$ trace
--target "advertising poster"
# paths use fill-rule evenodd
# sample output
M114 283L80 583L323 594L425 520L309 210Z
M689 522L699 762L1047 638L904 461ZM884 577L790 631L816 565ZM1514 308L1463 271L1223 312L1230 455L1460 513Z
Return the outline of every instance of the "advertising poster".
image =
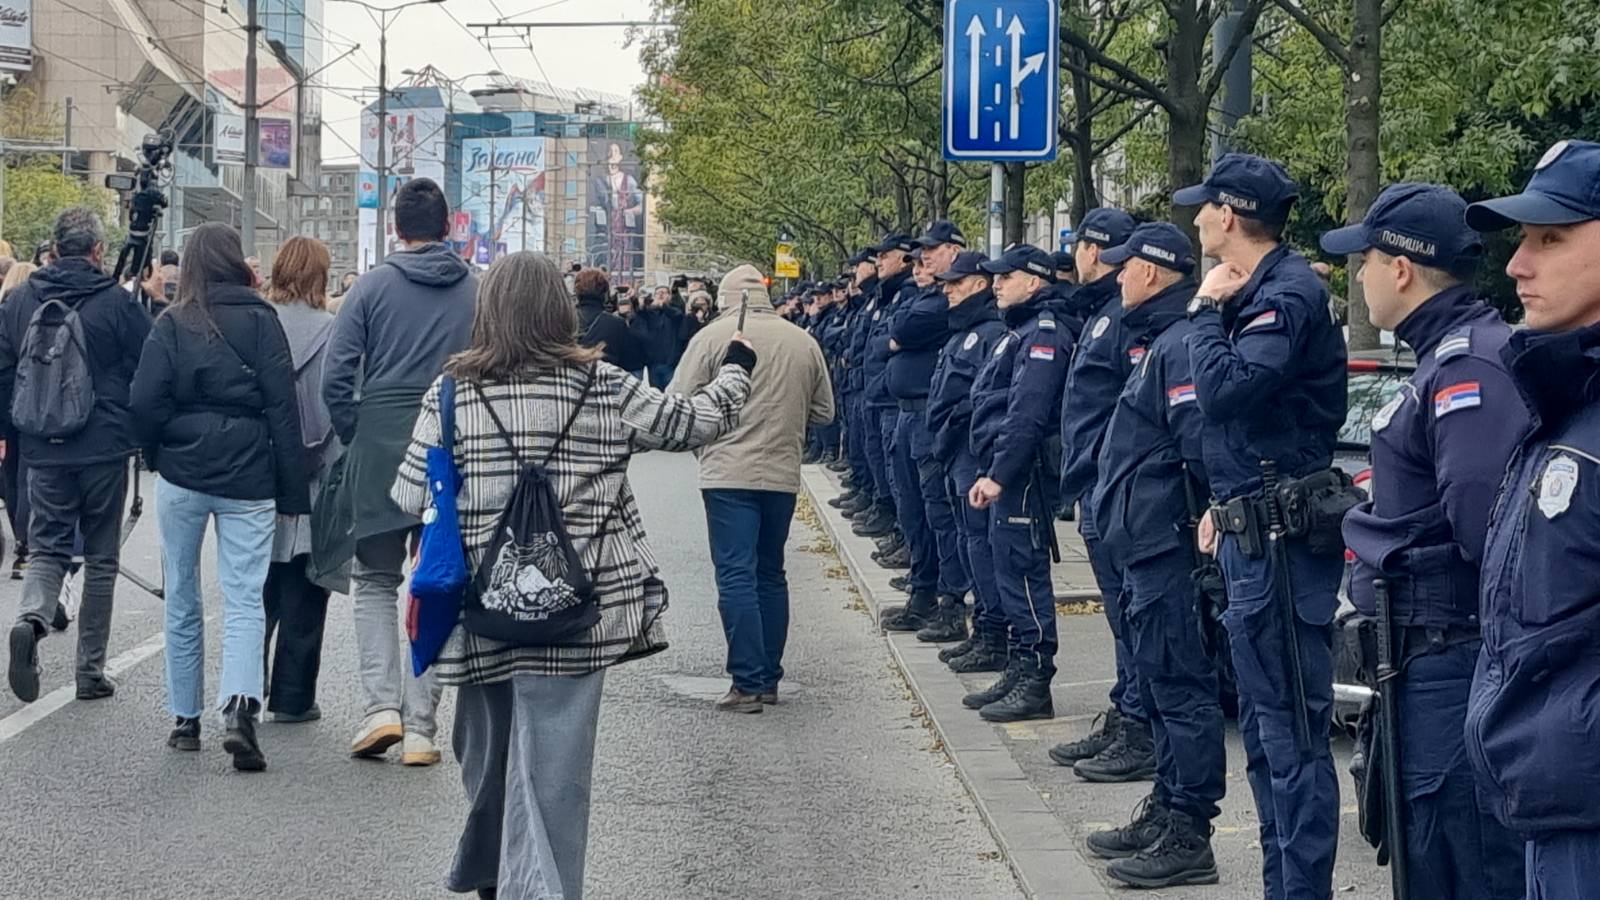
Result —
M542 137L471 138L462 142L462 167L461 196L457 207L469 217L463 256L486 266L507 252L524 250L545 251L545 195L547 139Z
M588 232L585 265L609 268L618 283L631 284L642 275L644 264L645 198L638 177L640 168L633 142L628 138L597 137L589 139Z
M32 34L32 0L0 0L0 70L19 71L30 71L33 65Z
M404 182L416 177L427 177L445 188L446 132L447 110L442 107L403 108L389 109L386 127L386 162L389 175L386 186L391 196ZM363 271L375 262L376 193L377 177L378 122L375 107L363 110L360 152L364 167L371 167L360 177L365 186L358 190L358 222L360 249L358 255ZM400 249L400 244L394 232L392 217L385 224L386 253Z
M293 122L288 119L271 119L263 118L256 121L259 127L258 164L261 168L290 169L293 158Z

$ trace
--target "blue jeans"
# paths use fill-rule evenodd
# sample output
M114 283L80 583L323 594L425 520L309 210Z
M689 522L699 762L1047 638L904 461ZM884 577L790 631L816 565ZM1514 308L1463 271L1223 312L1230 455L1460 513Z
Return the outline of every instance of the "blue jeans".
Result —
M671 381L675 373L676 363L653 363L647 365L646 369L650 386L663 391Z
M728 644L727 670L736 689L750 694L774 691L783 675L782 662L789 621L789 596L784 564L784 550L795 507L794 493L739 489L707 489L702 491L718 591L718 607Z
M263 651L265 632L263 590L269 567L277 507L274 500L233 500L192 491L157 478L155 496L165 575L166 672L171 713L181 717L199 717L204 704L204 612L200 583L200 554L208 520L215 517L218 554L218 575L223 597L223 653L218 708L225 706L230 698L241 695L260 701L263 694Z

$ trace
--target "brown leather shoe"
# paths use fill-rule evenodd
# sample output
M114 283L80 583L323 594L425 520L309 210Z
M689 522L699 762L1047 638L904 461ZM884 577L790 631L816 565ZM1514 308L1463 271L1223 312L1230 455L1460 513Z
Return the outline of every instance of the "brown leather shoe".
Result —
M747 694L735 688L731 688L715 705L719 711L750 714L761 713L763 708L760 696L756 694Z

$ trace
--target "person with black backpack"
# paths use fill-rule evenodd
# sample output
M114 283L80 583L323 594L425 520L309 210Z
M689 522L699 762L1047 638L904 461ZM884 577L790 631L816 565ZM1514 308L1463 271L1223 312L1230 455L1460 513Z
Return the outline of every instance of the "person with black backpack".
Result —
M52 233L56 260L9 293L0 309L0 431L16 432L23 463L31 470L28 486L31 515L28 527L30 556L17 620L9 634L8 682L17 699L30 703L39 696L41 674L36 646L57 614L63 579L72 560L76 536L81 530L84 560L76 671L76 697L86 700L111 697L116 686L104 672L119 559L122 516L135 443L130 421L129 388L151 320L148 312L101 270L106 242L100 214L86 207L72 207L58 215Z
M427 395L391 495L403 510L430 514L429 449L444 449L461 479L455 506L468 566L478 570L462 601L461 616L433 665L440 683L458 686L453 738L470 809L446 887L480 896L581 898L598 714L606 668L665 649L661 618L668 601L626 472L636 449L686 450L706 445L736 426L750 388L756 354L740 333L725 341L720 364L702 386L689 394L666 394L601 359L601 351L575 342L579 320L554 263L544 255L521 251L498 260L483 278L471 344L452 359Z
M133 379L131 403L137 433L157 474L155 497L165 578L167 683L170 708L177 721L167 743L176 750L198 751L204 698L204 614L200 581L200 558L207 522L214 519L223 609L222 665L217 704L224 716L224 748L238 771L260 771L266 764L254 732L264 693L263 654L265 627L263 596L278 515L309 515L311 504L290 347L275 311L251 287L256 278L242 255L238 234L228 225L208 222L189 236L176 302L154 324Z

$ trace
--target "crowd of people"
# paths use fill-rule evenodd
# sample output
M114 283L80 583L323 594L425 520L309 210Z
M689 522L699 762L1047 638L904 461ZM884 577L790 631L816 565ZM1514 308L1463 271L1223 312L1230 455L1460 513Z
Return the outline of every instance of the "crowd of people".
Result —
M947 645L938 656L955 672L996 672L997 678L962 702L992 723L1050 717L1058 638L1051 574L1057 519L1077 520L1116 645L1110 705L1087 737L1050 748L1049 757L1087 782L1155 781L1127 824L1086 837L1113 880L1141 889L1217 882L1211 827L1227 785L1220 682L1231 680L1259 824L1265 897L1330 897L1341 807L1332 751L1334 617L1349 548L1351 601L1364 614L1365 676L1398 712L1396 775L1384 775L1373 743L1362 784L1398 776L1400 833L1368 834L1405 859L1409 897L1583 898L1600 875L1600 772L1593 767L1596 594L1600 469L1600 353L1600 145L1573 140L1549 148L1524 194L1470 205L1447 186L1405 183L1388 187L1361 221L1321 237L1328 257L1355 256L1371 319L1416 355L1417 368L1372 421L1370 496L1334 465L1335 442L1348 414L1346 344L1321 270L1282 241L1299 190L1279 163L1239 153L1221 157L1201 183L1175 192L1174 204L1197 209L1198 248L1183 228L1100 207L1081 218L1070 254L1016 244L990 259L947 220L864 247L839 279L803 285L787 299L831 365L841 421L812 429L806 459L839 473L846 491L832 499L909 598L882 616L881 627ZM1515 332L1469 288L1484 253L1481 233L1516 227L1523 239L1509 265L1529 326ZM1366 800L1364 821L1386 819Z

